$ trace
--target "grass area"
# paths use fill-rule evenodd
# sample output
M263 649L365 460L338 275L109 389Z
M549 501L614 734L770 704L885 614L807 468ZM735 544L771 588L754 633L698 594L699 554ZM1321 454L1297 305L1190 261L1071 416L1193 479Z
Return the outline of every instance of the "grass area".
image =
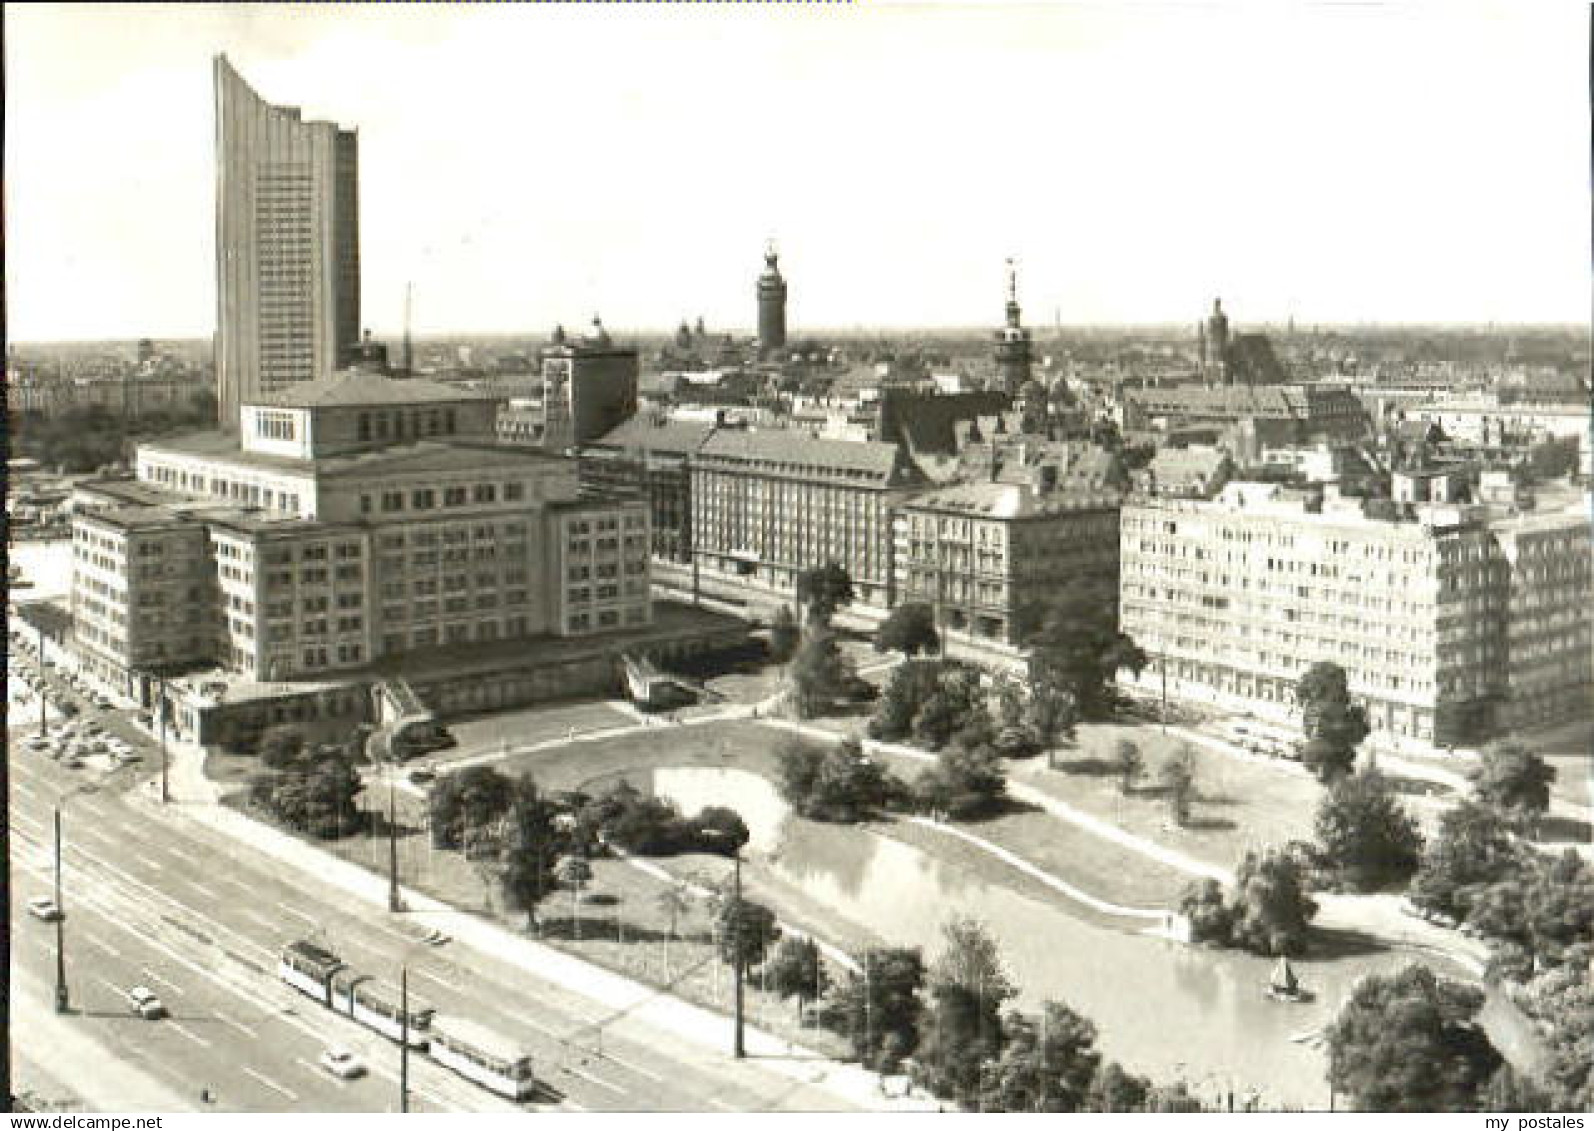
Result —
M497 714L469 718L448 723L449 729L459 741L458 752L475 753L494 748L507 741L510 745L531 744L567 736L572 730L578 734L628 724L635 720L605 701L584 700L550 704ZM426 760L442 763L455 751L449 751L440 758Z
M1207 862L1231 868L1248 848L1282 844L1292 839L1312 839L1312 821L1323 788L1309 776L1284 767L1235 758L1192 744L1195 796L1188 824L1182 828L1175 826L1156 776L1158 768L1181 744L1175 736L1164 735L1156 725L1087 724L1080 727L1074 745L1055 754L1055 769L1039 758L1025 761L1012 776L1089 814ZM1114 747L1121 738L1138 744L1146 766L1137 785L1128 795L1122 794L1112 760Z
M731 766L774 777L779 770L774 751L780 736L754 721L733 720L690 726L661 725L631 734L615 736L513 756L499 765L510 773L530 772L542 787L552 790L576 789L589 783L624 775L628 771L641 773L658 766Z
M703 898L692 897L674 924L659 898L671 885L618 859L594 859L592 880L585 885L578 905L568 889L551 895L537 911L540 940L621 974L707 1008L728 1012L731 1006L730 969L718 959L711 933L713 910ZM432 848L425 827L425 802L404 794L395 797L399 871L404 884L460 909L485 916L518 933L528 930L526 914L505 908L494 876L455 852ZM783 1001L760 988L758 971L753 971L746 999L748 1021L781 1037L832 1056L846 1056L847 1044L835 1034L803 1026L795 1000ZM367 800L372 819L372 834L312 843L334 855L383 875L389 866L385 827L385 792ZM711 887L728 872L729 862L722 857L684 856L666 862L676 874ZM782 906L757 869L746 869L743 876L749 896ZM235 797L229 802L257 819L270 820Z

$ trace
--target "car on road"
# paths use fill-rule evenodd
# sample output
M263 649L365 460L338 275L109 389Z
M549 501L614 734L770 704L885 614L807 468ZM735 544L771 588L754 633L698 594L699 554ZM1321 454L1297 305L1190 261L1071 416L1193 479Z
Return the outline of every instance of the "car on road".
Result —
M62 766L69 769L78 769L83 767L85 763L82 756L75 752L64 754L60 761Z
M430 785L437 780L437 771L427 768L417 768L406 775L409 781L413 784L421 786Z
M64 914L53 898L46 896L31 897L27 902L27 911L34 917L46 922L54 922L64 918Z
M134 1013L144 1019L155 1020L168 1016L168 1011L157 995L146 986L135 986L127 992Z
M142 755L129 749L114 750L111 756L114 761L120 764L130 764L143 761Z
M323 1069L342 1079L351 1079L364 1075L367 1069L362 1059L350 1050L340 1047L330 1047L323 1051L318 1060Z
M50 739L42 736L33 736L26 740L25 745L30 749L36 751L42 751L51 747L52 743Z

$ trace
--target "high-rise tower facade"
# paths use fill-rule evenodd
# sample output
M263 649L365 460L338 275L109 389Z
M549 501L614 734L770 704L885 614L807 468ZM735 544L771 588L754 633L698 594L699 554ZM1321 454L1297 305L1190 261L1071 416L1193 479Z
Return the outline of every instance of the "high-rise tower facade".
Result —
M778 254L772 242L765 250L765 268L757 282L758 316L758 348L760 357L770 357L786 347L786 310L787 286L778 268Z
M1030 380L1032 368L1032 335L1030 330L1021 324L1021 310L1017 298L1016 266L1010 258L1007 262L1007 296L1005 325L996 333L996 364L999 383L1007 393L1016 397Z
M259 98L222 55L214 63L217 141L217 391L220 421L224 428L236 429L241 403L297 382L324 379L346 363L359 342L360 310L357 135L330 122L304 122L297 108L271 105Z

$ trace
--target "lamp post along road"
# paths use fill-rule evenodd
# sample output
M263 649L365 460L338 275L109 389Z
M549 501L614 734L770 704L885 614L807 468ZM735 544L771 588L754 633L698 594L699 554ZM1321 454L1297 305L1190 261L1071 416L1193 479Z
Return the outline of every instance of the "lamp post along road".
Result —
M732 940L734 986L734 1023L733 1056L738 1059L745 1059L744 1026L744 939L743 935L746 919L742 905L741 864L739 847L734 856L734 899L735 915L731 925L735 934Z
M409 1071L408 972L407 964L401 966L400 989L400 1004L401 1022L399 1087L400 1091L400 1113L409 1112L408 1083Z
M38 672L40 677L39 684L40 728L41 735L48 735L47 706L47 698L46 693L50 687L45 662L45 639L42 625L38 630Z
M56 965L55 1012L64 1014L69 1011L70 1003L65 970L64 943L64 929L65 911L63 903L62 876L62 833L61 810L58 805L54 810L54 895L57 913L56 920Z

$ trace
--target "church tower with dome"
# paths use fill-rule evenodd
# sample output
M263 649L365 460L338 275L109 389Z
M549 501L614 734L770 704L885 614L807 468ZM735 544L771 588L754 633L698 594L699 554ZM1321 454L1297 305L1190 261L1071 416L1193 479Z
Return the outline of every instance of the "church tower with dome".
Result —
M786 348L786 317L787 285L778 268L778 252L771 240L765 247L765 268L757 281L758 325L758 354L761 359L774 359Z
M1017 297L1016 265L1011 258L1006 261L1007 287L1006 320L1004 326L996 332L995 358L999 387L1016 398L1030 381L1032 368L1032 332L1021 324L1021 310Z

